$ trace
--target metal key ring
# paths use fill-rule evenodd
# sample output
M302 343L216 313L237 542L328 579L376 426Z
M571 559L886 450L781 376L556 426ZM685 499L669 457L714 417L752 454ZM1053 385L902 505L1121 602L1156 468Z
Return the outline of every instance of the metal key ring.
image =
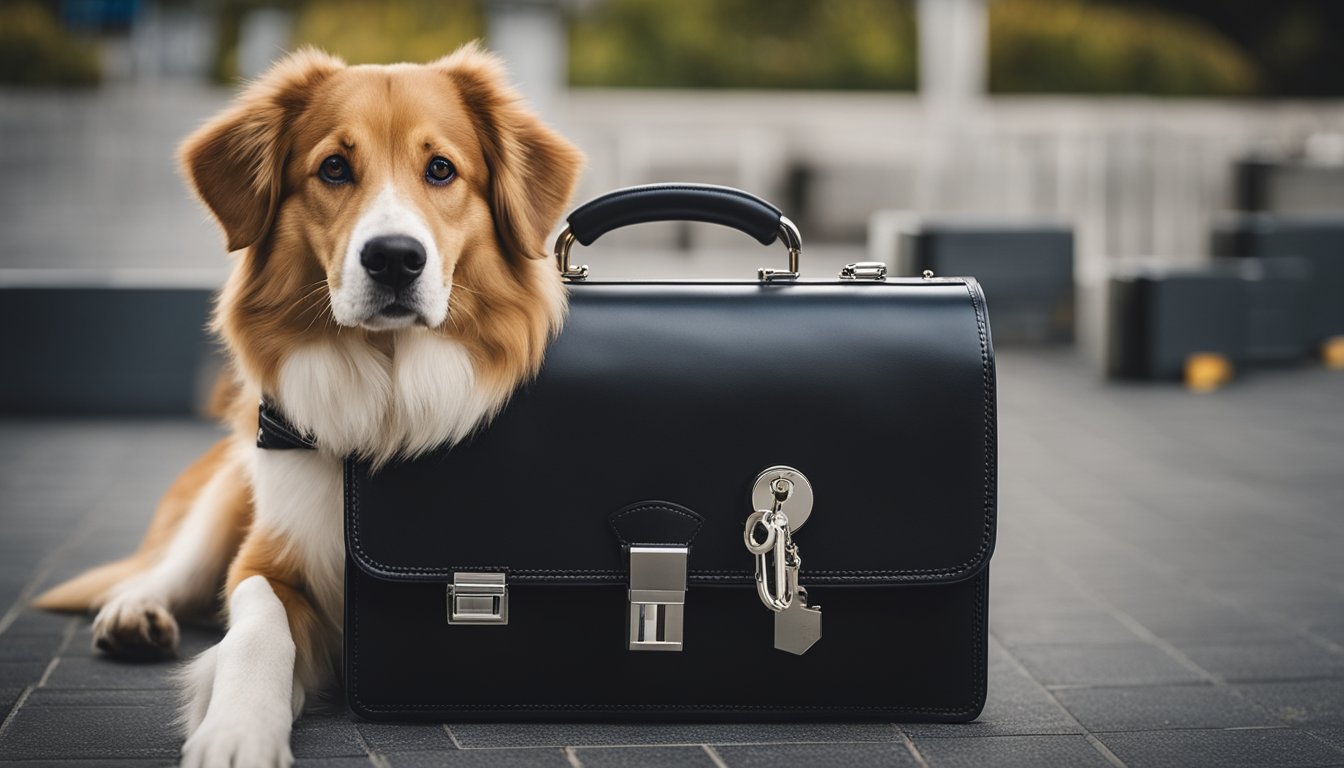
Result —
M765 510L757 510L748 517L744 531L744 542L747 549L754 555L761 556L773 550L778 532L775 526L762 524L762 520L772 512ZM767 531L765 541L757 542L754 537L754 532L758 525Z

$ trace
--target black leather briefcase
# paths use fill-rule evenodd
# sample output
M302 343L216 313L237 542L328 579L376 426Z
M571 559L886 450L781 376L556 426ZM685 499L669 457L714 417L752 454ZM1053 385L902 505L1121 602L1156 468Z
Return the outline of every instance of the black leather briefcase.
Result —
M976 718L986 697L988 566L996 528L996 407L994 358L983 296L969 278L888 279L880 264L850 265L838 279L799 279L797 231L776 207L736 190L683 184L617 190L574 211L556 249L569 283L571 315L539 374L489 426L462 444L374 471L355 459L346 465L346 686L355 713L378 720L785 720L855 719L963 721ZM569 264L569 247L626 224L668 219L710 220L789 247L791 267L743 281L604 282Z

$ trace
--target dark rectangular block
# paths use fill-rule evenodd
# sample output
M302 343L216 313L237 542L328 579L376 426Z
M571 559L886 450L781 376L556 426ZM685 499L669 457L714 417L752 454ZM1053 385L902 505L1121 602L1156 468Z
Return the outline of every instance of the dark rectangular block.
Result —
M203 402L217 369L213 347L206 330L214 291L201 288L30 287L0 285L0 326L24 331L0 336L0 359L25 361L22 365L10 365L0 380L0 413L34 414L39 413L192 413Z
M1219 728L1273 726L1280 724L1263 710L1226 687L1207 685L1181 685L1177 686L1114 687L1062 689L1054 692L1055 698L1062 704L1090 731L1157 730L1180 728Z
M1344 754L1302 731L1286 728L1269 729L1193 730L1142 731L1097 734L1097 738L1130 768L1145 768L1151 766L1181 766L1185 768L1225 768L1229 766L1273 766L1277 768L1289 768L1293 766L1332 766L1344 763Z
M1022 735L985 738L916 739L915 746L925 759L929 768L981 768L988 765L997 768L1088 768L1111 768L1111 764L1081 735Z
M1216 222L1213 234L1213 252L1219 256L1271 260L1294 259L1306 262L1310 265L1311 278L1307 301L1307 341L1314 345L1332 336L1344 335L1344 215L1285 216L1264 214L1236 217Z
M1234 169L1235 198L1238 210L1250 212L1269 212L1281 214L1327 214L1344 209L1344 166L1334 163L1325 163L1287 158L1249 157L1236 162Z
M1246 360L1248 298L1239 275L1210 268L1161 268L1153 266L1123 272L1112 277L1108 287L1107 370L1110 377L1128 379L1178 379L1182 377L1187 359L1195 353L1219 354L1236 363Z
M898 274L918 275L929 269L939 276L973 276L982 284L993 322L995 342L1071 343L1074 336L1074 238L1072 226L1057 220L955 219L926 221L900 234Z

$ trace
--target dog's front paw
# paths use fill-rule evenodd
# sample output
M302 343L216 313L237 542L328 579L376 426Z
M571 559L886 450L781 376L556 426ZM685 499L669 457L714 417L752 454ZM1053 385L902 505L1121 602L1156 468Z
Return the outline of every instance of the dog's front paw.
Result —
M129 593L112 598L99 612L93 623L94 644L96 648L111 655L127 657L163 657L175 653L179 640L179 627L164 602Z
M290 725L287 721L280 725L251 718L227 720L207 716L200 726L183 745L181 768L289 768L294 762L289 744Z

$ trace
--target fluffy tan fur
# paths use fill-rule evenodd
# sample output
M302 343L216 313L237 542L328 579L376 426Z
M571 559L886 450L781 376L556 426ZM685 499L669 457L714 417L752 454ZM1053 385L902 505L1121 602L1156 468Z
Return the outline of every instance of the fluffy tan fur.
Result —
M355 341L389 360L395 355L396 334L336 325L327 294L341 279L341 259L355 219L379 189L391 185L423 213L444 256L442 279L453 284L449 317L441 326L414 330L457 341L469 351L478 379L505 396L538 370L547 344L563 319L563 290L549 266L536 263L546 253L543 240L569 200L581 163L580 152L527 111L506 83L500 62L472 45L429 65L352 66L312 49L288 56L183 144L179 158L188 180L222 226L229 251L241 251L217 302L214 326L233 356L235 379L216 396L233 434L188 468L167 492L138 551L128 559L94 569L45 593L33 604L52 610L95 609L126 580L147 571L163 558L186 513L211 479L224 472L237 493L219 506L218 542L233 553L225 585L223 572L211 578L214 596L253 575L264 575L285 607L298 651L298 673L308 687L328 680L339 651L339 629L316 609L297 543L256 523L245 460L257 430L257 402L261 392L272 392L289 352L303 345ZM145 633L145 615L106 628L103 647L113 653L164 644ZM452 157L459 177L446 188L432 188L413 173L402 173L428 152ZM322 159L336 152L352 157L358 183L335 187L315 178ZM380 435L370 434L365 452L387 458Z

